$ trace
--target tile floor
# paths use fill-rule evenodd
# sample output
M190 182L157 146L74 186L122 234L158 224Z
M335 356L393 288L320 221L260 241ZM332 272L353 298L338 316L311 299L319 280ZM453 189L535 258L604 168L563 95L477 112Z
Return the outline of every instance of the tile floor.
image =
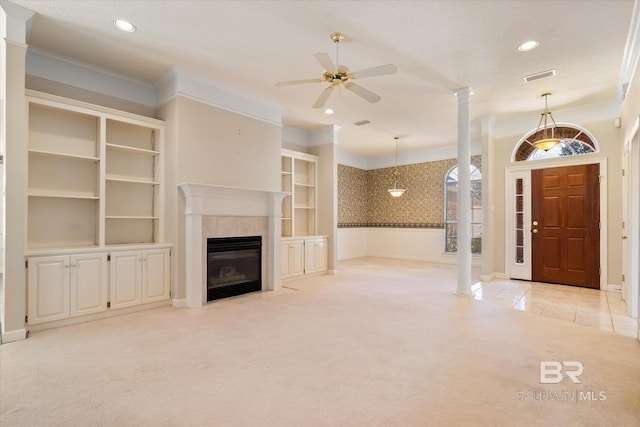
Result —
M479 282L472 286L476 299L511 307L518 310L533 312L545 316L551 317L626 336L637 337L638 331L638 320L629 317L620 292L591 289L571 286L522 281L503 281L497 280L490 282Z

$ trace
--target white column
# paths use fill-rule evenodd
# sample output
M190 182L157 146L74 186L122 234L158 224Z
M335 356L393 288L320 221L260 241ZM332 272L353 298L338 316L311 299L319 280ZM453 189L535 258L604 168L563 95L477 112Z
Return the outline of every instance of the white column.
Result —
M471 93L469 87L459 89L455 92L458 102L458 140L457 151L458 173L457 206L457 288L456 295L472 297L471 284L471 205L470 182L470 133L469 100Z
M281 289L281 230L282 208L282 201L284 197L284 193L276 192L271 192L267 194L268 202L268 258L267 263L268 266L267 289L271 291Z
M202 217L200 214L186 213L185 253L186 259L186 304L188 308L195 308L203 306L206 299L204 292L206 280L206 274L203 268L203 250Z
M3 285L2 310L0 321L2 328L2 343L26 339L25 317L26 297L25 286L26 276L24 263L25 243L27 231L25 193L27 186L27 151L28 129L25 94L26 52L27 52L26 35L27 21L33 16L33 12L11 3L2 1L0 7L0 150L4 156L5 180L4 196L5 224L11 224L5 228L4 242L5 252Z

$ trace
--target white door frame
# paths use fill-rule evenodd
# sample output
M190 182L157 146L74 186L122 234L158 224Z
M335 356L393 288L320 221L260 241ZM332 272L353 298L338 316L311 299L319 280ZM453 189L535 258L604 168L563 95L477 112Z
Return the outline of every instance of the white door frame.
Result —
M525 240L525 256L523 265L514 265L515 254L514 235L515 222L514 217L514 203L515 197L513 184L517 178L525 178L525 204L525 220L524 225L525 229L531 229L531 199L530 194L531 170L578 165L599 164L600 192L600 290L608 290L607 271L608 260L607 253L607 204L608 198L606 178L607 174L607 159L586 154L580 156L520 162L516 165L505 168L505 273L508 278L516 278L513 274L524 280L531 280L531 253L530 238ZM527 201L527 191L529 196Z
M622 242L623 248L623 273L625 277L622 290L622 297L626 303L628 314L637 319L640 302L640 194L640 117L638 117L625 141L623 153L623 166L625 170L623 189L623 235L628 238Z

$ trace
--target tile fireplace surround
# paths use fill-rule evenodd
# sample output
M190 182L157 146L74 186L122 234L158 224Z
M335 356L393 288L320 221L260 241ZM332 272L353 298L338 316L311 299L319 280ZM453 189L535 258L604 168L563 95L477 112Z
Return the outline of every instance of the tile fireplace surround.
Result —
M185 226L186 305L190 308L200 307L206 303L206 239L210 237L231 237L255 235L261 235L263 239L262 252L262 276L263 290L274 290L280 288L280 253L279 249L281 226L281 203L285 194L278 191L268 191L188 183L178 184L186 199Z

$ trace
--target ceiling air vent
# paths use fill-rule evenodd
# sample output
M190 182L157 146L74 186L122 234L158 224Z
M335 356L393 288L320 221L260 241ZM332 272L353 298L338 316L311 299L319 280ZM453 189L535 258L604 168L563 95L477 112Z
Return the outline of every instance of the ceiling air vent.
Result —
M370 123L370 121L368 120L361 120L353 123L357 126L360 126L365 125Z
M529 82L540 79L556 75L556 70L554 69L550 69L552 70L548 70L540 72L525 76L524 78L525 82Z

